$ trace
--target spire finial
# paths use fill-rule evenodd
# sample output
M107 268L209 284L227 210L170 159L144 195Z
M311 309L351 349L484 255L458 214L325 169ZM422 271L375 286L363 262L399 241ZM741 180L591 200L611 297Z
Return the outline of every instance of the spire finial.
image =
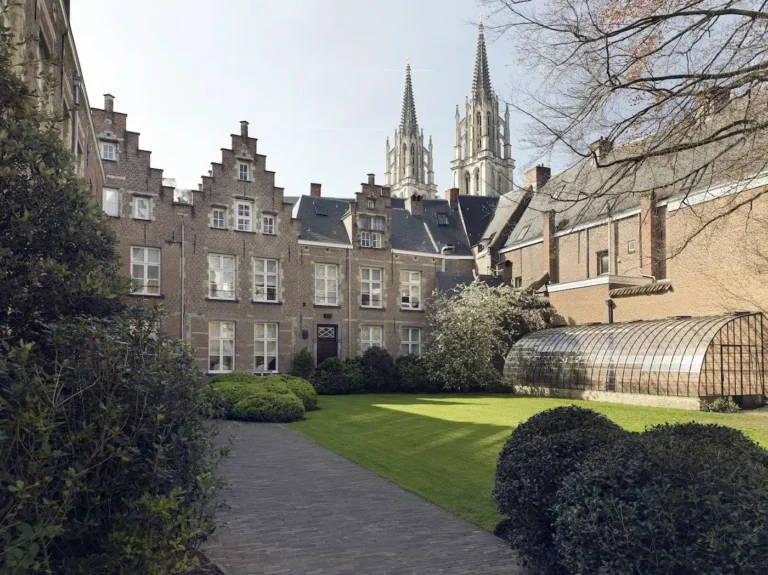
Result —
M418 126L415 107L411 77L410 56L407 59L405 91L403 101L400 127L403 134L408 133L414 135L418 135Z
M407 67L410 67L410 64L411 58L412 57L408 56L407 55L406 60Z
M479 12L478 19L478 23L481 28L483 27L483 13L481 12Z
M473 99L483 101L493 101L494 97L493 91L490 80L484 36L484 31L482 19L482 13L479 14L479 30L475 68L473 82Z

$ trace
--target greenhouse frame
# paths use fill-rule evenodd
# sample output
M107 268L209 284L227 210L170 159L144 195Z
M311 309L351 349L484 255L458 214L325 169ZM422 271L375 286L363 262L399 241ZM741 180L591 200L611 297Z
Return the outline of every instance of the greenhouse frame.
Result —
M764 377L766 353L762 313L739 312L727 315L702 317L678 317L662 320L571 326L545 329L526 335L515 344L508 355L504 371L514 385L554 389L701 398L734 397L741 401L746 398L762 403L765 393Z

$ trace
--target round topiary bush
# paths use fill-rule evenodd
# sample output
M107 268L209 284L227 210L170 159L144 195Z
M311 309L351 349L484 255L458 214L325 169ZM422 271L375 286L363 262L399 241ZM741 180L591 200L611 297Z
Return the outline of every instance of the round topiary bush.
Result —
M768 467L744 456L742 448L724 449L723 434L715 441L689 434L690 428L676 436L673 429L634 436L592 455L566 478L558 493L555 544L562 565L575 575L587 574L670 573L685 575L709 573L729 574L764 573L768 552Z
M297 377L281 375L279 377L281 382L302 401L305 411L313 411L319 409L317 393L312 385L307 381L301 378Z
M394 361L390 353L385 348L374 346L367 349L363 354L361 361L361 366L364 388L370 392L385 392L394 390L396 387L396 373Z
M304 408L300 399L292 393L282 394L267 392L258 392L248 396L234 405L231 412L231 418L244 421L286 423L304 419Z
M254 374L249 372L230 372L228 373L218 374L210 380L210 384L225 382L246 384L263 382L263 376Z
M364 393L364 388L360 360L359 358L343 360L336 358L328 358L322 362L315 371L312 377L311 383L318 394L324 395L347 394Z
M729 427L713 424L704 424L691 422L682 424L664 424L648 428L644 434L648 438L658 442L694 441L698 443L705 443L726 450L731 454L747 458L757 463L768 466L768 452L757 443L749 439L742 431Z
M621 428L603 416L593 411L572 406L547 410L532 417L515 429L499 455L493 494L500 512L508 518L502 529L509 541L519 550L526 565L535 572L551 574L562 573L553 544L556 496L558 490L567 476L589 455L622 439L627 434Z

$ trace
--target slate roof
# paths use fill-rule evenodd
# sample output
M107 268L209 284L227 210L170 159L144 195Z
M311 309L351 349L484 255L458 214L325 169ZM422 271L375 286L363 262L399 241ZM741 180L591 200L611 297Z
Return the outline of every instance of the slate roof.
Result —
M416 236L412 222L407 223L408 228L403 228L403 238L400 240L401 230L397 225L406 222L405 218L399 216L395 219L395 212L400 211L408 213L405 209L405 200L401 198L392 198L393 226L392 235L394 248L411 251L416 251L437 254L441 253L442 248L451 244L454 248L450 255L472 256L472 252L458 212L451 209L447 200L423 200L424 212L423 216L411 216L411 218L419 218L428 231L427 237L431 237L429 244L425 245L420 237ZM448 226L438 226L437 213L445 214L448 219ZM394 243L397 238L399 247L395 247ZM414 235L408 234L410 230Z
M763 134L754 138L731 138L676 153L650 157L638 164L623 162L610 165L606 164L637 155L639 150L651 150L672 145L661 136L635 140L618 147L601 159L599 168L591 158L585 158L552 178L533 198L517 226L521 233L527 228L526 234L512 233L506 242L505 247L542 237L543 213L555 210L558 229L566 229L585 223L605 218L609 214L619 214L639 207L641 197L652 190L658 200L684 196L724 184L747 179L766 170L768 159L765 154L767 136ZM743 106L756 104L736 99L725 109L702 121L697 138L721 128L743 114Z
M511 220L520 206L521 203L525 202L529 192L522 189L516 189L498 198L497 206L488 224L484 230L480 239L483 243L497 240L502 235L507 234L517 227L517 222Z
M462 219L467 235L470 246L473 247L482 241L486 229L489 223L494 217L497 206L500 198L491 196L483 196L461 195L458 198L458 209Z
M461 285L468 285L474 282L474 276L470 273L464 273L444 272L438 271L436 275L436 287L439 292L457 293L456 288ZM495 287L503 284L503 278L490 275L480 275L479 279L490 286Z
M283 201L286 205L287 204L293 205L297 203L300 198L300 196L284 196Z
M435 253L434 245L430 239L424 224L424 216L412 216L408 211L403 208L392 208L392 249L432 253Z
M344 199L307 196L301 196L294 208L294 216L301 221L301 229L299 239L318 242L336 243L348 246L351 242L342 218L349 208L350 198ZM328 215L321 215L317 212L324 212Z

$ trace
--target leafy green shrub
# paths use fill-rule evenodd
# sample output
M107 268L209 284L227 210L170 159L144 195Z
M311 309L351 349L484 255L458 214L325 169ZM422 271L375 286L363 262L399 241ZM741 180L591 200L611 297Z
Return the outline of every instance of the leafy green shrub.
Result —
M683 575L710 573L764 573L768 548L768 468L745 457L741 449L722 449L724 436L719 431L703 440L698 439L692 427L680 434L671 429L630 437L590 456L565 479L558 493L555 544L561 563L573 574L673 573Z
M306 380L310 379L314 370L314 359L311 353L307 348L303 348L293 356L293 366L291 374Z
M385 348L374 346L367 349L363 354L361 361L361 367L363 380L366 391L373 392L383 392L395 390L396 385L396 374L394 361L390 353Z
M141 308L130 308L104 319L85 318L61 319L46 333L38 333L34 344L0 344L0 485L0 545L6 552L0 554L0 573L86 573L100 575L116 573L186 573L196 562L191 552L214 530L215 497L220 485L215 472L220 453L213 442L215 427L208 422L209 404L195 389L200 378L188 345L162 336L158 314Z
M234 405L231 412L231 418L238 420L260 422L270 422L285 423L304 419L304 407L300 399L291 392L283 394L264 391L251 393Z
M313 411L319 409L317 393L312 385L304 379L297 377L282 375L278 376L283 383L288 386L289 390L297 396L303 403L305 411Z
M700 399L700 411L705 412L730 413L737 413L741 412L741 408L735 403L731 397L721 397L711 400L703 398Z
M364 389L360 358L342 360L335 358L328 358L320 364L313 375L311 382L318 394L325 395L364 393Z
M427 363L423 357L409 354L398 357L395 363L397 387L397 391L412 393L435 393L440 391L439 385L431 379Z
M499 510L509 520L498 529L504 532L515 547L519 549L525 562L532 570L549 574L562 573L553 544L556 496L561 484L588 455L620 440L626 433L605 417L590 410L573 406L547 410L532 417L515 429L499 455L493 494Z
M302 400L306 411L310 411L318 409L317 393L309 382L300 378L286 375L274 375L262 376L245 372L233 372L225 374L219 374L210 381L211 385L203 389L203 393L209 396L216 407L224 411L223 417L230 412L235 403L246 398L249 394L266 391L281 394L293 393Z

